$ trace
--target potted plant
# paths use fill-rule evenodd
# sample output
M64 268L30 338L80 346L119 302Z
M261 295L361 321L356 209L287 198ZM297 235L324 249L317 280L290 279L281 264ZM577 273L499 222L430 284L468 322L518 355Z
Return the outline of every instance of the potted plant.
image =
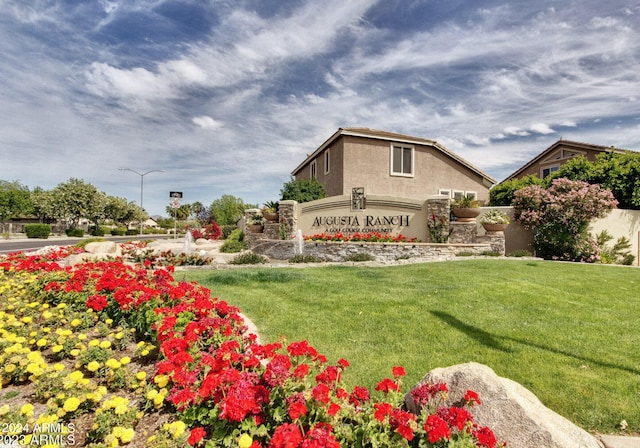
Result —
M278 205L279 205L277 201L266 201L262 209L262 213L265 219L270 222L278 222Z
M264 218L262 214L258 213L256 213L250 220L248 225L249 229L252 233L261 233L263 230Z
M507 227L510 222L510 219L508 215L501 211L496 209L491 209L491 210L482 215L479 219L480 223L486 231L490 231L494 232L499 231L504 231Z
M465 195L455 200L452 204L452 212L459 222L471 222L475 221L476 217L480 215L481 211L479 207L480 207L480 202L474 197L470 195Z

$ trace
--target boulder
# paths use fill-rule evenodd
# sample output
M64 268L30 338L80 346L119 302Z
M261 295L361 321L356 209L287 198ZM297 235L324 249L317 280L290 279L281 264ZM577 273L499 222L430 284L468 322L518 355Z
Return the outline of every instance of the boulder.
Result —
M118 257L123 256L119 245L114 242L110 241L105 241L103 242L91 242L87 244L84 249L87 252L92 254L109 256L114 257Z
M468 389L478 393L482 404L471 408L474 419L479 425L490 427L499 441L506 441L509 448L603 448L604 446L598 439L560 415L545 407L534 394L516 382L499 376L490 367L477 363L467 363L445 368L433 369L420 381L432 383L445 382L449 390L446 406L465 401L463 398ZM405 398L406 406L414 413L418 410L409 393Z

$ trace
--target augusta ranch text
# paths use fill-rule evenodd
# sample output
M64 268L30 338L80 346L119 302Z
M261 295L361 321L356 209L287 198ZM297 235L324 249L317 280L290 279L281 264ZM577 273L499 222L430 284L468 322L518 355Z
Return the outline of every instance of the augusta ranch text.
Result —
M408 227L410 215L379 216L367 215L363 216L351 215L345 215L341 216L316 216L313 223L313 227L324 227L326 232L341 232L345 233L368 232L391 232L394 228L401 227Z

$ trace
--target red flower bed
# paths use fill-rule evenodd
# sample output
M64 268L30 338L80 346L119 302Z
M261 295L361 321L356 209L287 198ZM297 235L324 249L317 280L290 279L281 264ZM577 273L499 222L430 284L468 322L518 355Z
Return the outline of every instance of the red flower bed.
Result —
M394 243L409 242L418 242L418 238L407 238L401 234L397 235L393 235L386 233L384 234L377 232L345 234L339 232L333 234L321 233L302 237L308 241L332 241L355 242L390 242Z

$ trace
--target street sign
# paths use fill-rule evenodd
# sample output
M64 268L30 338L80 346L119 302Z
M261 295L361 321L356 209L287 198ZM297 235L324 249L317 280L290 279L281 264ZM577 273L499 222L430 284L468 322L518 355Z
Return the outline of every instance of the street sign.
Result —
M182 199L183 197L183 192L171 191L169 197L173 199Z
M170 202L172 210L173 209L177 209L180 208L181 204L179 199L175 199Z

